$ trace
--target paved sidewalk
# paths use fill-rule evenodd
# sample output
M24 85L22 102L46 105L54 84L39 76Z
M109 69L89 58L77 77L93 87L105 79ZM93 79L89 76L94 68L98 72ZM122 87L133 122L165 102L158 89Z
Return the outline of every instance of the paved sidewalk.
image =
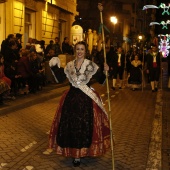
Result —
M5 99L4 101L4 105L1 105L0 108L0 114L8 112L13 111L27 107L28 107L35 104L43 102L44 100L48 100L61 95L68 84L69 84L68 81L63 82L65 83L59 84L56 83L52 84L47 84L47 85L43 87L41 91L37 91L37 92L33 94L31 93L24 95L25 94L16 96L16 99ZM61 90L56 90L59 89Z

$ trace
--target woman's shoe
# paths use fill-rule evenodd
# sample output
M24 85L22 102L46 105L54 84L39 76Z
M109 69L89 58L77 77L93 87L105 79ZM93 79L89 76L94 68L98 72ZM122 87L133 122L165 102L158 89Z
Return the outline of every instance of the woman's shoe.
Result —
M80 160L75 160L75 158L72 162L74 167L79 167L80 165Z

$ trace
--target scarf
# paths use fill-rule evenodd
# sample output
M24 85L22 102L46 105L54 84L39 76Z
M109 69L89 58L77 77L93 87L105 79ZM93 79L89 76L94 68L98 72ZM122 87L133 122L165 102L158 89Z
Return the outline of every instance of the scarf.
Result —
M80 70L76 72L75 64L76 60L70 61L66 66L64 70L65 73L69 81L72 85L73 86L80 89L81 90L93 100L103 111L106 115L108 115L107 114L100 99L94 92L93 90L86 85L90 80L92 77L97 71L99 67L93 62L89 60L85 59L81 66Z

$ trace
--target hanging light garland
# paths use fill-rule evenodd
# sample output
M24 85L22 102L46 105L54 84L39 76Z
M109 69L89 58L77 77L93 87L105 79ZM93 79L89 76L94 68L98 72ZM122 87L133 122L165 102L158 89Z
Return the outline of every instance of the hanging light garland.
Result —
M160 38L159 47L158 45L159 51L160 52L161 52L163 57L166 58L169 54L170 45L169 44L170 38L170 34L162 35L164 34L159 34L158 37ZM170 4L169 2L167 6L165 3L161 3L159 6L151 5L145 5L143 8L143 10L146 10L151 8L151 9L155 8L156 9L162 8L163 10L162 15L170 15L169 8L170 8ZM158 22L152 22L151 21L150 26L157 25L162 25L162 29L168 29L168 25L170 24L170 20L166 20L168 21L161 21L160 23Z

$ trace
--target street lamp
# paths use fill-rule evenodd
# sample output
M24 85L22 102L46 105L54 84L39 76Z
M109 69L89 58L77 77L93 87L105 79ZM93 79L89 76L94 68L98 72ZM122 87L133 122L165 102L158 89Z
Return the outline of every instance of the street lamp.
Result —
M144 36L140 35L138 37L138 48L142 48L143 46L142 41L143 37Z
M112 16L111 18L110 16L110 20L113 24L113 28L112 39L113 37L112 42L114 45L114 36L115 28L115 24L117 24L118 20L116 16Z
M139 42L142 40L142 37L143 39L142 35L140 35L138 36Z
M111 18L110 16L110 21L114 24L114 28L115 30L115 25L118 21L116 17L117 16L112 16ZM114 29L113 32L114 34Z
M115 16L111 16L113 17L110 17L111 22L114 24L118 23L117 22L117 18Z

